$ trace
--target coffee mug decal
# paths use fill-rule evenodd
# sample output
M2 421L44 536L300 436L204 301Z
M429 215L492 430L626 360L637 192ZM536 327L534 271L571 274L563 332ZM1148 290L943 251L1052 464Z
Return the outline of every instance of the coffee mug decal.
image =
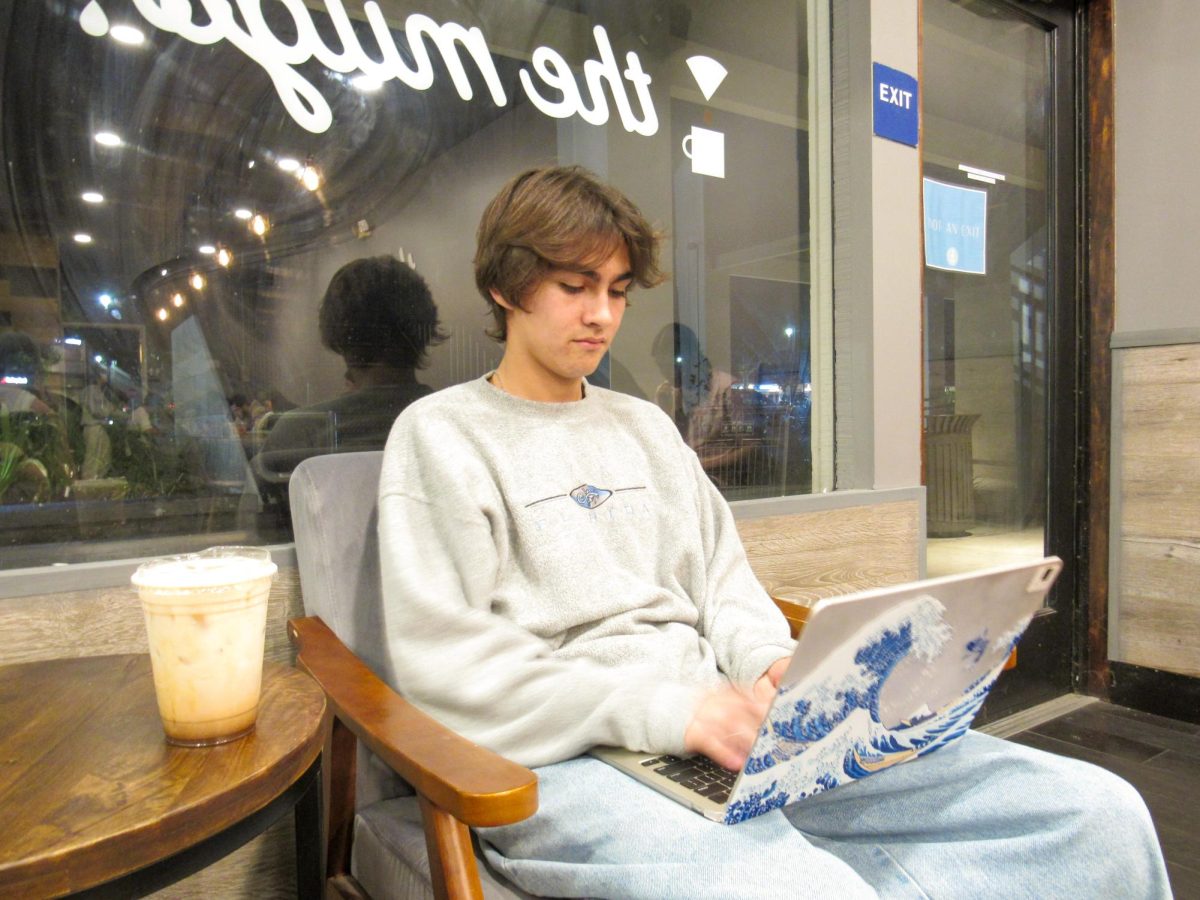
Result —
M690 133L683 138L682 144L683 152L691 161L691 168L693 173L721 178L725 178L724 141L724 133L715 131L697 126L693 126Z

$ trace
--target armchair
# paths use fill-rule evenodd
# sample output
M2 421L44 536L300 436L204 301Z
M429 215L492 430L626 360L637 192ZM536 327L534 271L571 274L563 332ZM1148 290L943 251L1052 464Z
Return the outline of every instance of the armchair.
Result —
M462 738L412 706L387 684L389 669L384 648L378 553L376 501L382 452L376 451L313 457L302 462L291 475L289 494L306 617L291 620L288 631L298 650L298 665L311 674L325 690L331 715L324 768L327 774L326 897L523 897L477 858L468 827L508 824L531 816L537 807L537 779L532 772Z
M327 772L326 897L352 898L408 896L517 898L526 896L489 868L475 851L468 827L510 824L532 815L537 807L537 778L532 772L462 738L406 702L388 683L390 668L385 650L377 534L377 497L382 451L314 456L300 463L290 477L289 492L305 616L289 621L289 633L298 650L297 663L323 686L332 716L323 769ZM795 635L808 612L802 604L777 599Z

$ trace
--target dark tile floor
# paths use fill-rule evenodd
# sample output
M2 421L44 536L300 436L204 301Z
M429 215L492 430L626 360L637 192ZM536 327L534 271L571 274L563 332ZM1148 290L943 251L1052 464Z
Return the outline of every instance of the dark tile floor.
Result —
M1200 900L1200 726L1105 703L1096 702L1011 736L1010 740L1098 764L1130 781L1141 792L1155 821L1177 900Z

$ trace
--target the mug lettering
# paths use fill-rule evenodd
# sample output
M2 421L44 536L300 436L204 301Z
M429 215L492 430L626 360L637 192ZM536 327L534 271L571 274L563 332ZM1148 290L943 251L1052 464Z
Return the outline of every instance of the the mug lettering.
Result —
M474 99L467 68L468 60L482 78L496 107L509 102L482 31L477 27L466 28L454 22L439 24L428 16L415 12L405 19L404 34L412 56L412 66L404 61L378 2L367 0L362 7L376 44L368 55L354 31L341 0L322 0L340 44L340 51L329 47L320 36L304 0L278 0L292 20L296 36L294 44L281 41L263 17L261 0L236 0L241 23L226 0L132 0L147 23L197 44L210 45L225 39L262 68L271 79L284 106L295 121L310 132L323 133L332 125L332 107L316 86L296 70L311 59L342 75L357 72L379 82L396 80L417 91L431 88L435 75L429 47L435 48L463 101ZM603 125L610 119L609 93L625 131L650 136L658 131L659 123L649 89L651 81L635 52L626 53L626 67L622 72L603 26L596 26L593 31L598 58L583 62L583 92L564 57L550 47L537 47L531 57L532 70L523 67L518 76L532 104L546 115L562 119L576 114L592 125ZM546 97L546 88L563 96L557 100Z

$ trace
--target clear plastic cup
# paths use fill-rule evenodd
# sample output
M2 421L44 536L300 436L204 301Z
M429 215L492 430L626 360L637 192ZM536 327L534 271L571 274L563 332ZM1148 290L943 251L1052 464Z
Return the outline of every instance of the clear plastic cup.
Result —
M131 579L138 590L145 616L157 702L168 743L186 746L205 746L230 741L249 733L254 728L260 697L268 595L276 567L265 549L252 547L218 546L197 553L158 559L140 565Z

